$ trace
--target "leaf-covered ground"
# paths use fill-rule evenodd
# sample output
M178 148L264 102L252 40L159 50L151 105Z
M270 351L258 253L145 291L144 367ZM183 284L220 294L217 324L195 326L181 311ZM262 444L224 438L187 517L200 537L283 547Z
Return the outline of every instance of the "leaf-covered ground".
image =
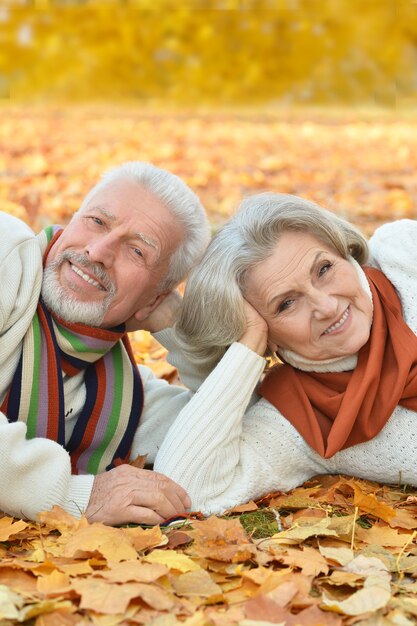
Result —
M411 626L417 622L417 490L402 486L385 486L348 477L318 477L288 494L268 494L260 502L247 504L221 518L186 520L180 528L112 528L73 519L58 509L42 515L37 523L0 517L0 625L23 623L47 626L81 624L97 626L136 625L170 626L181 622L189 626L324 625ZM160 113L116 108L38 109L8 106L0 111L0 208L25 218L35 229L52 222L65 223L102 170L128 159L149 160L182 176L198 192L207 208L214 230L234 211L242 195L266 190L283 191L309 197L348 217L369 235L380 222L403 217L416 218L417 124L412 116L364 112L279 112ZM175 372L166 363L164 350L145 333L135 333L133 340L137 360L151 366L158 375L174 380Z

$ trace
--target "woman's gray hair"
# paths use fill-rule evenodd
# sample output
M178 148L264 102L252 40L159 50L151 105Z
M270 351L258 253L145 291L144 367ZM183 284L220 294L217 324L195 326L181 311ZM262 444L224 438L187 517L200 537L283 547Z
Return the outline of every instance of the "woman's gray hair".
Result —
M229 345L241 337L245 328L243 297L247 272L272 254L282 233L288 231L306 232L312 235L337 252L345 259L351 256L361 265L366 262L368 255L368 246L365 238L356 228L338 216L308 200L288 194L264 193L249 197L243 201L234 217L220 229L209 245L199 265L192 271L186 286L181 314L176 329L182 348L195 363L204 360L208 369L212 368L221 357Z
M184 226L185 232L182 242L171 256L169 270L159 287L160 291L171 290L185 278L191 268L201 257L207 245L209 238L209 225L205 211L198 197L181 178L172 173L146 162L136 161L132 161L124 163L105 172L98 183L87 193L80 207L80 213L85 208L96 193L115 181L128 180L144 187L156 196Z

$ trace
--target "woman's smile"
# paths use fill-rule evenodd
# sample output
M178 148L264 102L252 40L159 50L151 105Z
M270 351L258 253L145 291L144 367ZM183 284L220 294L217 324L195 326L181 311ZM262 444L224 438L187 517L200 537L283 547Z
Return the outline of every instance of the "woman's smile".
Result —
M322 334L325 335L332 334L335 332L341 332L345 330L350 325L347 323L350 318L350 304L345 310L339 320L326 329Z

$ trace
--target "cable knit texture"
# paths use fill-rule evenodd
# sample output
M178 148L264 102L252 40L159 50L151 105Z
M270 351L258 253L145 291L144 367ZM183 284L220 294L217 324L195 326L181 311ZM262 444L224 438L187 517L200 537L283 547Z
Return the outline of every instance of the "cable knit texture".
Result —
M260 376L259 357L240 344L233 344L199 391L201 405L207 404L207 412L198 411L194 414L181 414L171 428L157 456L156 468L184 486L192 497L194 507L207 513L219 513L232 506L277 489L286 490L292 489L314 475L326 473L345 473L366 479L389 483L405 483L417 485L417 414L403 407L397 407L381 432L372 440L338 452L330 459L324 459L308 446L292 425L267 401L251 395L256 386L255 375ZM417 221L401 220L379 228L369 242L371 254L369 264L384 272L399 294L406 323L417 335ZM170 360L181 369L186 366L180 357L173 352ZM197 384L195 370L189 380L185 369L182 378L183 382ZM343 366L349 370L353 365L349 358ZM333 365L335 372L340 365L339 361ZM325 368L333 368L328 361Z

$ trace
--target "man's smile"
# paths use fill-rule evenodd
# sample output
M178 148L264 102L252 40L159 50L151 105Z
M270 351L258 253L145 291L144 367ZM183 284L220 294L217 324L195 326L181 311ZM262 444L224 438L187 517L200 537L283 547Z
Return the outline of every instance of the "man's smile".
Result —
M103 291L106 291L105 287L103 286L93 278L87 274L81 269L75 265L70 262L69 263L70 267L72 271L76 273L79 276L85 281Z

